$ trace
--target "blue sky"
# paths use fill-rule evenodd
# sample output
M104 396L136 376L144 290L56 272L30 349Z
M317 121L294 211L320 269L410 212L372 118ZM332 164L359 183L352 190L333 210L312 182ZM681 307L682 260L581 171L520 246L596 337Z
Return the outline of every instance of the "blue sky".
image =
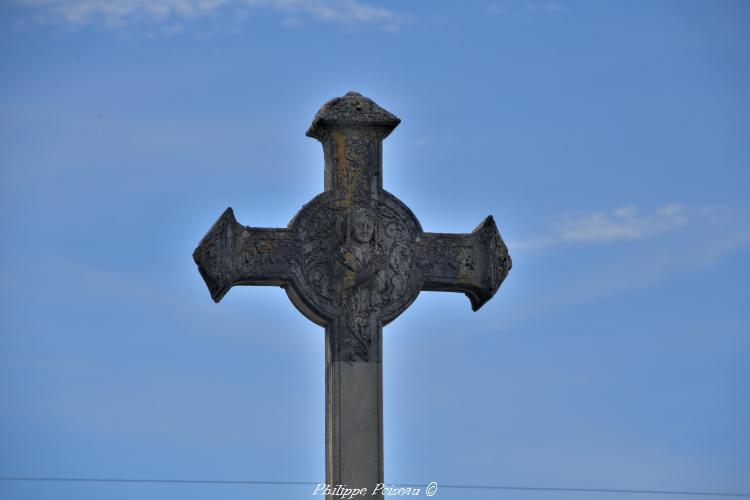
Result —
M321 103L357 89L403 120L384 144L384 185L412 208L426 231L465 232L493 213L514 260L514 268L497 296L476 314L461 294L425 293L384 332L385 481L389 482L750 492L750 312L747 285L750 275L750 4L742 1L581 1L371 2L364 0L15 0L0 6L0 269L5 285L0 293L0 476L93 477L315 481L323 479L323 331L297 313L281 289L242 287L214 305L190 257L195 245L228 205L244 225L280 227L322 188L322 150L303 134ZM308 486L236 486L3 483L0 497L11 499L308 498ZM442 490L435 499L609 499L619 495Z

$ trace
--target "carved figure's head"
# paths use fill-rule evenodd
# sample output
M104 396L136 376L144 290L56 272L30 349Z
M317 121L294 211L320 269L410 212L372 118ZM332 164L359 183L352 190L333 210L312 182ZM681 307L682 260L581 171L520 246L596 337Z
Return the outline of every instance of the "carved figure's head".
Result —
M372 241L375 229L375 220L373 214L369 209L361 207L353 208L350 218L350 223L351 235L355 242L363 244L368 243Z

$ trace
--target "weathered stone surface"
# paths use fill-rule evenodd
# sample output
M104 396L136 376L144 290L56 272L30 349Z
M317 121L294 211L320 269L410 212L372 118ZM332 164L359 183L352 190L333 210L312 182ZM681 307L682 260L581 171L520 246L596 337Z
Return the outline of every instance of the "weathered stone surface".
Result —
M414 301L421 290L465 292L476 311L491 299L511 269L511 259L491 215L471 233L461 234L425 233L411 210L382 187L382 140L400 123L399 119L359 93L350 92L323 105L306 134L322 142L325 162L323 192L302 208L285 229L252 228L240 225L229 207L195 249L194 258L214 300L218 302L234 285L274 285L284 287L295 306L309 319L326 328L326 457L327 483L370 488L383 481L382 440L382 326L396 318Z
M399 118L382 108L368 98L356 92L349 92L344 96L334 98L324 104L315 116L311 125L307 132L307 136L321 139L325 136L323 129L328 125L336 124L359 125L383 125L389 134L400 122Z

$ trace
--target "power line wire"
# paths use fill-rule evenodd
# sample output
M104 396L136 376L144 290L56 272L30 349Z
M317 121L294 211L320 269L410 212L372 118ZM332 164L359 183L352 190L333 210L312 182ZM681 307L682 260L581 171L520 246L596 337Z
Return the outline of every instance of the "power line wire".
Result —
M496 490L563 492L606 493L626 494L704 496L746 498L750 498L750 493L711 492L703 491L650 490L634 489L545 487L484 485L465 485L439 484L437 488L454 489ZM203 480L181 479L151 479L129 478L73 478L51 477L0 477L0 481L33 482L85 482L118 483L204 484L227 485L283 485L306 486L322 484L317 482L301 481L264 481L242 480ZM413 487L425 488L425 484L405 484L395 483L388 486Z
M320 484L315 482L270 481L232 480L198 480L176 479L147 479L125 478L71 478L49 477L0 477L0 481L37 482L91 482L114 483L171 483L178 484L182 483L187 484L227 484L250 485L315 485Z
M709 492L697 491L650 490L632 489L592 488L541 487L517 486L459 485L448 485L438 484L438 488L453 489L466 489L499 490L532 491L565 492L606 493L668 495L703 496L734 497L741 497L750 498L750 493ZM400 486L407 486L418 487L422 485L405 485L399 485Z

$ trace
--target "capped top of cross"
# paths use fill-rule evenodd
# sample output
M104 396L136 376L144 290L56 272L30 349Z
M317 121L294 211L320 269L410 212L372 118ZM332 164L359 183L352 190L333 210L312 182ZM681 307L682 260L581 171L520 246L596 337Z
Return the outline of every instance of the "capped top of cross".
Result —
M378 105L374 101L354 91L349 91L344 96L334 98L325 103L316 114L311 125L305 135L321 140L323 134L322 130L325 126L334 124L343 125L347 124L358 125L382 125L385 129L384 138L400 123L400 119Z

